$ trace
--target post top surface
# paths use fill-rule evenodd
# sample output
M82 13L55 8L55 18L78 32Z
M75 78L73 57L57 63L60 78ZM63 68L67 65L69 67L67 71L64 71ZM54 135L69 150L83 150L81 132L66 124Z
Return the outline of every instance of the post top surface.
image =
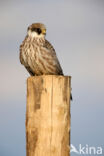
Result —
M71 76L67 76L57 75L42 75L40 76L32 76L28 77L28 81L29 79L40 78L52 77L57 78L67 78L71 79Z

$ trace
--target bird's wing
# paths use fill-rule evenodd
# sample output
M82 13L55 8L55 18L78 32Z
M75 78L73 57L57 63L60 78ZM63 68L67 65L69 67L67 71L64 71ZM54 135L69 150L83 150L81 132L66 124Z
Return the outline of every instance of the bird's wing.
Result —
M53 66L56 66L57 72L57 74L62 75L63 75L63 72L57 57L56 54L55 50L52 45L51 45L49 41L45 40L44 46L43 46L47 52L50 58L51 61L52 59Z
M24 40L20 46L20 53L19 57L21 64L23 64L31 76L32 76L36 75L34 73L28 64L29 63L26 63L23 57L24 53L24 45L28 37L27 35Z
M36 75L34 74L29 66L25 66L25 67L31 76L32 76Z
M53 59L53 63L56 63L57 73L57 74L62 75L64 75L61 67L57 57L56 54L55 50L51 44L50 45L49 41L45 40L44 48L47 50L50 55L51 59L52 61ZM72 95L71 93L70 95L70 99L73 100Z

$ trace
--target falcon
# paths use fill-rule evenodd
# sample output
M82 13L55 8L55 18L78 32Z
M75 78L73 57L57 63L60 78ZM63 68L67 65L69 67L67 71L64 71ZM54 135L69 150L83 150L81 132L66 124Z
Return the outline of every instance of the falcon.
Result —
M20 59L21 65L22 63L30 74L31 76L40 75L63 75L63 71L61 67L57 57L56 54L55 50L52 45L51 45L49 41L47 41L45 37L46 35L46 28L44 24L40 23L33 23L33 24L29 26L27 30L27 34L24 40L20 46ZM71 94L71 98L72 100L72 96Z
M27 30L27 35L24 40L20 46L20 60L21 64L23 64L27 70L32 76L37 75L63 75L63 72L57 57L56 54L56 53L52 45L45 39L46 33L46 28L44 24L40 23L35 23L31 25L30 25Z

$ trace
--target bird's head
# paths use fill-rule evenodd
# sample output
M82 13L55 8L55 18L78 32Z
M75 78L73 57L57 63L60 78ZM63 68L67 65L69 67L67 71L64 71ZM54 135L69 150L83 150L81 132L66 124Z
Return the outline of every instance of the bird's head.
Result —
M33 24L29 26L27 32L30 37L35 38L44 38L46 34L46 28L44 24L40 23L33 23Z

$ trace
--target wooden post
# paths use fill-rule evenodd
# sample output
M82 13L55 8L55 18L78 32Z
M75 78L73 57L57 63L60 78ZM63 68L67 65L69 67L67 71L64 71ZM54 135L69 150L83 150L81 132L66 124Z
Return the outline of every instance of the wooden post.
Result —
M26 144L27 156L69 156L70 154L70 81L72 79L68 76L64 76L49 75L45 76L36 76L28 78L27 83L27 101L26 122Z

